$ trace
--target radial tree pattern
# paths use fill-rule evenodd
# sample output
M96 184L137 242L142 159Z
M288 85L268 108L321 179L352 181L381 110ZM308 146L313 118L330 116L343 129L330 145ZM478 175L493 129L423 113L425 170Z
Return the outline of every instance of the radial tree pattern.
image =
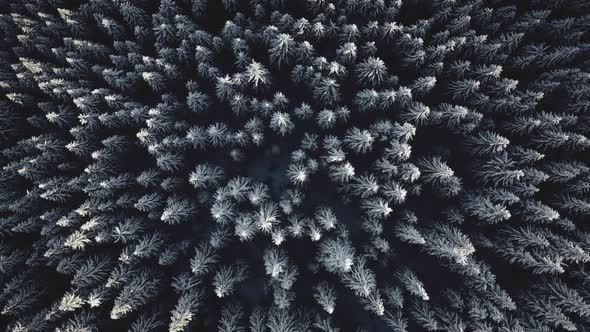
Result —
M0 326L11 332L169 331L272 332L386 331L517 332L590 331L590 140L590 2L583 0L220 0L5 0L0 9Z

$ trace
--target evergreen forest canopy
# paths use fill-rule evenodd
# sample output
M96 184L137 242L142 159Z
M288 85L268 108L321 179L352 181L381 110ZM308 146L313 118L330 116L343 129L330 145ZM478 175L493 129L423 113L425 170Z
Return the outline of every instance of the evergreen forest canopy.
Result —
M590 53L590 2L581 0L116 0L4 0L0 7L0 325L10 332L179 331L259 332L356 331L542 332L590 330Z

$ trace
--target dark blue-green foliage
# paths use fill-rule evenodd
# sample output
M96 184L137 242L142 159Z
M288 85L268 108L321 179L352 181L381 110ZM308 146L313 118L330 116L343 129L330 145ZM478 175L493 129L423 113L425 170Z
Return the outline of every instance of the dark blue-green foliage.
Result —
M0 6L0 329L15 332L165 331L276 332L341 331L522 332L589 331L590 322L590 2L581 0L180 0L2 0Z

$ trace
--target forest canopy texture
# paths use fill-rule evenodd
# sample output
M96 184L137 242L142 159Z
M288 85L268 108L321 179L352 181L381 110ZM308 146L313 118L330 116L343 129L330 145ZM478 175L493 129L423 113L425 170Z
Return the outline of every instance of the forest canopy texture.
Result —
M13 332L180 331L258 332L357 331L543 332L560 331L590 331L590 39L590 2L585 0L83 0L3 0L0 7L0 329Z

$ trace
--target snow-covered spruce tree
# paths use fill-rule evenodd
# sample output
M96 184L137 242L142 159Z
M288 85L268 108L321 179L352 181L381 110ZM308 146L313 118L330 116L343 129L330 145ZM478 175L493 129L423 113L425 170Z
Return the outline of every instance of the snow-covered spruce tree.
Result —
M590 229L586 222L590 217L590 4L583 0L554 1L478 0L126 0L8 0L0 3L0 272L0 326L8 331L338 331L585 331L590 324Z

